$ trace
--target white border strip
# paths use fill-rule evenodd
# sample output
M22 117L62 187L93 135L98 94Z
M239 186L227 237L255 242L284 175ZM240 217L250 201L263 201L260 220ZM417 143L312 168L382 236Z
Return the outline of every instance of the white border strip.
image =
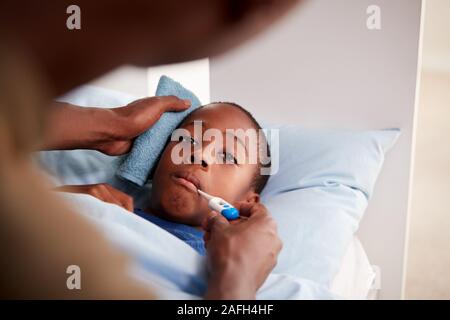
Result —
M406 219L405 238L403 262L402 282L401 291L401 299L405 299L405 292L407 271L408 259L409 241L411 213L412 194L415 163L416 136L418 117L418 113L420 102L420 95L421 83L422 69L423 39L425 26L426 6L427 0L422 0L421 9L420 29L419 40L418 53L417 74L416 83L415 100L413 120L411 152L410 176L408 190L407 210Z

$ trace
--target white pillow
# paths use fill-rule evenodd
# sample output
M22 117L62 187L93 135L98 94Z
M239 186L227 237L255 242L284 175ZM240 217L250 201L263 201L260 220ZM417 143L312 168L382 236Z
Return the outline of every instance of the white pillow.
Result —
M362 300L367 298L373 282L375 278L375 274L361 243L355 235L348 247L339 270L332 282L330 287L330 291L338 296L348 299L358 300Z

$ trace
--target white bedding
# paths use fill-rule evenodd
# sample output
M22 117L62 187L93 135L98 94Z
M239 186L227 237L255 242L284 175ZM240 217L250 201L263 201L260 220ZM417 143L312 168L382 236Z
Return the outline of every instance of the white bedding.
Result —
M119 180L114 178L115 164L116 159L92 151L78 150L76 151L56 151L48 153L42 153L39 157L39 162L52 169L49 176L55 185L68 184L82 184L90 183L107 182L115 186L132 195L137 206L144 208L152 185L148 185L142 189L138 189L131 185L125 184ZM349 299L365 299L369 292L371 283L373 282L374 274L366 254L361 244L355 236L348 248L340 269L330 286L330 291L338 296ZM110 208L107 204L105 208Z
M74 207L96 225L107 238L132 258L133 263L130 267L131 275L143 282L147 282L150 286L159 288L161 298L180 299L200 299L206 288L206 279L207 275L205 257L200 256L196 251L179 239L155 225L135 215L116 205L108 204L88 195L78 194L59 193L69 204ZM272 273L257 293L257 299L330 299L339 298L327 288L309 280L296 277L286 274L280 274Z
M339 296L344 297L347 299L355 299L359 300L368 298L371 288L375 278L375 274L362 245L358 238L355 235L347 250L338 273L337 273L332 282L330 288L331 292Z

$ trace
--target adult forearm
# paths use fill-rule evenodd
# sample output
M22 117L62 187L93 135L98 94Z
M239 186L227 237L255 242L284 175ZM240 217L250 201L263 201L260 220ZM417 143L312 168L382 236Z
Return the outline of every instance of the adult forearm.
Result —
M112 108L81 107L66 103L55 102L48 120L47 131L43 142L40 148L45 150L90 149L96 150L109 155L121 155L130 151L135 138L144 132L159 120L160 116L167 111L176 112L186 110L190 105L190 101L180 99L174 96L149 97L136 100L126 105Z
M95 149L98 144L104 141L107 141L112 138L112 129L117 125L115 116L111 109L107 109L90 107L82 107L56 101L48 120L49 121L47 129L41 149L48 150L89 149Z

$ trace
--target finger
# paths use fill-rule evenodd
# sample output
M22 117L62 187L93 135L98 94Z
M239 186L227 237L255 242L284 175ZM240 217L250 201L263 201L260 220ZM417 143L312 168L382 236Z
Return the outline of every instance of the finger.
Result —
M220 214L214 211L212 211L207 222L206 230L210 232L215 232L224 229L230 225L227 219L226 219Z
M117 205L125 209L127 209L126 208L120 199L115 196L112 192L110 188L106 185L101 185L100 190L99 190L101 194L104 199L103 201L113 204Z
M202 221L201 226L202 229L206 231L207 230L207 226L209 218L210 218L208 214Z
M159 102L162 112L173 111L183 111L187 109L191 106L191 101L188 99L181 99L175 96L161 96L163 97L159 97Z
M133 198L131 197L127 194L109 185L106 185L108 189L115 198L119 200L123 207L129 211L133 212L134 210Z
M238 219L232 220L228 222L232 225L236 225L241 223L247 220L249 218L241 216Z
M205 232L203 236L203 239L205 243L205 247L207 245L209 241L211 236L210 232Z
M121 196L116 196L116 197L120 202L125 209L131 212L135 211L134 210L134 202L132 198L127 195L119 195Z
M210 224L209 220L214 217L218 213L214 211L210 211L212 212L208 212L202 223L202 227L206 232L210 231Z
M91 193L93 196L105 202L113 204L117 204L117 201L112 195L105 187L100 185L101 186L96 187Z

